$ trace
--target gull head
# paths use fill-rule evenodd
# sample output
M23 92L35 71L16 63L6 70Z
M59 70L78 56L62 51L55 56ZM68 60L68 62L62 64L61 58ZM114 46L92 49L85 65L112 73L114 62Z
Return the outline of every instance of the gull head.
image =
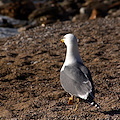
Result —
M77 40L75 36L72 34L67 34L62 38L64 39L61 39L62 44L64 42L66 46L77 44Z

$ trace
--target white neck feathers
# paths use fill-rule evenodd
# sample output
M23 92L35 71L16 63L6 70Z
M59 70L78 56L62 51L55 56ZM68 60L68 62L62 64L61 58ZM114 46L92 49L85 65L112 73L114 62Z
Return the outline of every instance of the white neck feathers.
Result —
M66 66L74 63L77 62L83 63L80 56L78 46L77 44L72 45L74 44L69 44L67 47L67 49L66 58L62 68L61 71L64 70L65 65Z

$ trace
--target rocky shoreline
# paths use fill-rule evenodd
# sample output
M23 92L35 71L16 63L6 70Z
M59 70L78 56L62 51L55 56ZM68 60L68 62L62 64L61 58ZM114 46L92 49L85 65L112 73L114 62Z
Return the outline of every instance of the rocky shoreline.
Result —
M0 3L0 38L4 38L7 37L12 36L20 32L25 31L38 26L40 25L43 27L47 25L48 24L53 24L60 21L64 21L69 20L73 22L75 22L79 20L79 22L84 22L87 20L91 20L101 18L116 18L120 16L120 1L118 0L103 0L105 1L99 0L69 0L71 1L65 0L59 0L61 1L55 0L9 0L1 0Z
M71 1L65 0L59 0L61 1L55 0L43 0L39 1L39 0L35 2L35 0L1 0L0 5L0 14L3 15L8 16L12 18L20 20L25 20L18 23L20 24L14 24L7 19L3 18L2 19L3 23L1 26L9 27L14 28L18 28L18 30L19 32L24 31L39 25L45 26L47 24L54 23L58 21L64 21L69 20L74 21L74 22L78 20L81 22L91 19L104 18L115 18L119 16L120 16L120 1L116 0L103 0L105 1L97 0L69 0Z
M95 20L88 20L85 22L81 22L77 21L73 22L69 21L63 22L58 22L44 26L38 26L32 29L30 29L19 34L8 38L0 39L0 120L9 119L13 119L17 120L21 119L25 120L32 119L38 119L53 120L58 119L65 120L69 119L73 120L77 119L82 120L120 120L120 51L120 18L100 18ZM60 39L67 33L73 33L79 40L79 49L80 53L85 65L90 69L93 79L95 87L96 93L96 101L100 104L101 108L100 110L96 110L96 108L92 107L88 104L82 101L81 101L78 109L75 113L73 110L76 104L76 99L73 105L68 105L67 103L69 96L62 88L60 84L59 75L60 70L65 58L65 53L66 49L64 45L60 43Z

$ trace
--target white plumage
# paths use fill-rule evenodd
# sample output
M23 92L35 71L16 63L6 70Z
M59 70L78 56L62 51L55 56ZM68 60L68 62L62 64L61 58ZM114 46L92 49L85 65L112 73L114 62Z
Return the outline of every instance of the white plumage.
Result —
M66 56L65 61L62 67L60 72L60 76L61 84L65 91L69 93L71 96L75 96L83 99L86 100L94 106L99 107L99 105L93 100L94 98L94 88L90 72L86 66L84 65L79 53L79 51L76 37L72 34L66 34L62 40L60 41L63 42L64 42L67 48Z

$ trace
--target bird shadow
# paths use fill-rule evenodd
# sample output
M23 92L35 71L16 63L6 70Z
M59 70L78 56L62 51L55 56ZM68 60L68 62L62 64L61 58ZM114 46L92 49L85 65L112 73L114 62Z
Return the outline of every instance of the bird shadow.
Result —
M120 109L116 110L114 110L106 111L103 112L106 116L107 114L113 116L116 114L120 114Z

